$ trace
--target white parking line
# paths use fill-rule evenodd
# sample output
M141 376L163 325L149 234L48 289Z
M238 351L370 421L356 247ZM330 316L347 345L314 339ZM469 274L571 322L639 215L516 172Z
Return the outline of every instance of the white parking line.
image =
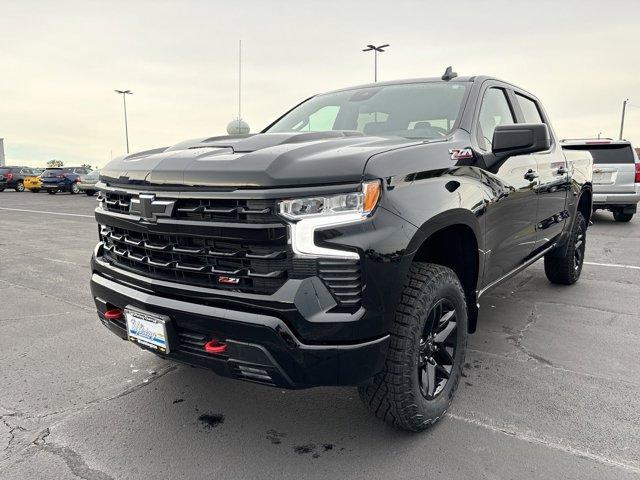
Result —
M94 218L94 216L92 215L79 214L69 213L58 212L44 211L24 209L19 209L3 207L0 207L0 210L13 211L19 212L36 213L56 215L69 216L89 218Z
M628 463L614 459L585 450L580 449L569 445L567 441L560 439L560 441L556 442L533 435L527 432L520 432L513 426L502 427L473 418L465 417L447 412L446 416L455 420L465 422L472 425L489 430L495 433L506 435L528 443L535 444L552 449L580 457L589 459L605 465L617 467L637 474L640 473L640 469L636 463Z
M619 268L631 269L640 270L640 266L617 264L604 263L590 262L585 261L584 264L589 265L608 267Z

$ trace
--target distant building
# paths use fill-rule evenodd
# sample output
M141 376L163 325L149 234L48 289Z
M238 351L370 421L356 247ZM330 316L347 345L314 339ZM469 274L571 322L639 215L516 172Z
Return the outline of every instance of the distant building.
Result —
M2 138L0 138L0 167L3 166L5 166L5 162L4 143L4 139Z

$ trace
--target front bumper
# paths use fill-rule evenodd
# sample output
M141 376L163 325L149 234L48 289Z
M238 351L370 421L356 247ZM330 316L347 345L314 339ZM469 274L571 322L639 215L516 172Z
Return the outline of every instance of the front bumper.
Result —
M309 276L293 275L272 293L250 293L246 291L215 288L214 284L179 283L165 277L151 276L113 260L111 255L105 255L103 242L97 244L92 261L91 289L100 318L107 327L122 338L126 338L126 326L103 319L105 310L130 306L169 317L175 334L168 356L176 360L211 369L222 375L289 388L301 388L327 385L361 385L383 369L396 307L413 254L409 249L409 241L418 235L417 228L381 206L375 214L364 221L315 232L318 245L348 247L359 252L363 286L360 306L355 310L335 309L337 300L320 277L320 269L306 272ZM136 218L98 208L95 214L99 224L147 232L176 230L178 234L184 234L196 224L198 234L217 236L220 232L206 230L208 223L169 220L155 224L139 223ZM227 356L208 354L203 345L213 339L226 342L229 347ZM259 373L256 379L247 372Z
M350 344L303 344L284 321L274 316L199 304L165 297L130 287L95 272L91 280L91 289L100 320L110 330L123 339L127 338L125 322L105 320L104 312L109 309L130 306L169 316L172 323L171 351L166 357L182 362L211 369L221 375L286 388L302 388L325 385L359 385L382 369L389 341L389 334L369 341ZM209 354L202 347L202 342L211 337L227 342L228 348L226 354Z

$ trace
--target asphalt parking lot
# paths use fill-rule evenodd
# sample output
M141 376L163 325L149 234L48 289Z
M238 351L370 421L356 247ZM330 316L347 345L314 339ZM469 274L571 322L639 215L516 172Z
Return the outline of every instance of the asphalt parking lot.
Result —
M515 478L619 479L640 477L640 254L640 218L628 224L615 223L609 213L597 213L588 235L586 263L580 283L570 287L551 286L546 279L540 262L483 298L478 332L471 337L464 379L448 416L427 432L414 435L385 426L364 410L354 389L321 388L303 391L286 391L220 378L209 372L166 362L109 333L97 320L89 290L89 260L98 232L92 216L94 197L4 192L0 196L0 479L287 478Z

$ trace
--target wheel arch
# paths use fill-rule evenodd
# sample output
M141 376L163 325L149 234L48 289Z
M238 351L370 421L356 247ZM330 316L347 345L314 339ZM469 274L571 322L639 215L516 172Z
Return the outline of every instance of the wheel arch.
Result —
M466 295L469 320L468 329L470 333L474 333L477 323L478 310L477 303L477 292L479 281L483 274L484 256L482 255L484 244L480 221L471 211L463 209L454 209L435 216L423 224L420 228L421 235L415 238L415 244L412 249L413 255L411 260L441 265L451 268L456 274L460 280Z

